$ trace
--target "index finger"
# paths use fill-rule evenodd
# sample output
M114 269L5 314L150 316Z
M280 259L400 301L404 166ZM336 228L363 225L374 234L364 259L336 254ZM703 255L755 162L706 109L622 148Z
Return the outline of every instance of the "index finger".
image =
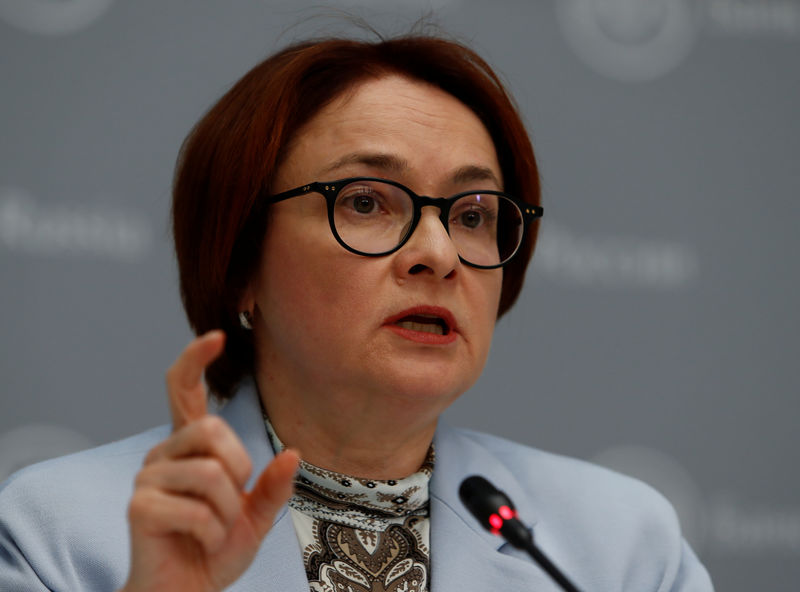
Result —
M204 370L223 350L226 335L221 330L213 330L193 340L189 344L168 370L166 374L166 382L168 398L174 431L191 422L201 418L207 414L207 392L202 379Z

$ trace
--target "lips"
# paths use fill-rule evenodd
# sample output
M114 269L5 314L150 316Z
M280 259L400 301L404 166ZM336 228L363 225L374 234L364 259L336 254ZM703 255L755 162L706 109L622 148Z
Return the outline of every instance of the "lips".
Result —
M441 345L452 343L457 337L457 328L454 316L448 309L434 306L418 306L401 312L386 319L383 325L399 335L409 340L432 345Z
M402 328L414 331L418 331L432 333L440 335L448 334L450 329L448 324L442 319L434 316L418 315L410 315L401 319L394 324Z

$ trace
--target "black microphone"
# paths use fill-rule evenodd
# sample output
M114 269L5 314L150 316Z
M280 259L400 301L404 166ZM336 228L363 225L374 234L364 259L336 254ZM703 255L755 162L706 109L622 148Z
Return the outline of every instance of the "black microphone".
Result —
M550 561L534 543L532 534L517 517L517 512L513 504L506 494L496 488L485 478L475 475L465 479L459 489L459 495L463 504L484 528L496 535L503 536L512 546L525 551L538 563L543 570L567 592L579 592L578 588Z

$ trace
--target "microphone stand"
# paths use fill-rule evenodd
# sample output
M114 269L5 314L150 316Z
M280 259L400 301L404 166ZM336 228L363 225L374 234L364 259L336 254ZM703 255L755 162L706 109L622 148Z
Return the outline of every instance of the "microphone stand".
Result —
M528 533L530 538L529 543L523 548L545 572L566 592L579 592L578 588L564 575L534 543L532 536Z
M515 548L526 551L535 562L566 592L580 592L578 588L566 577L534 543L532 534L518 518L513 504L506 494L496 488L487 480L480 476L471 476L463 481L459 490L459 496L464 504L482 526L496 535L500 535Z

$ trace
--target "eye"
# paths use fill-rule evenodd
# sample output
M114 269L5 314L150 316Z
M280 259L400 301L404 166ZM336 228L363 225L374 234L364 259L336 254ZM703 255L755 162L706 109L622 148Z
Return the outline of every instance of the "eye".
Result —
M340 191L335 204L337 220L347 220L351 223L374 223L382 219L403 224L413 216L413 202L406 192L401 188L377 179L364 179L355 181L346 186Z
M484 194L468 194L458 199L452 206L450 224L455 227L468 231L487 231L496 226L498 211L498 201L496 196Z
M339 206L346 212L353 214L364 215L376 214L380 212L383 207L386 200L382 191L378 188L366 183L359 183L348 186L342 190L337 201Z
M352 207L356 212L364 214L372 213L377 206L375 199L373 197L366 195L357 195L352 198Z
M459 204L457 201L457 206L451 217L451 225L467 230L477 230L487 226L487 224L492 224L496 218L495 214L486 204L472 203Z
M469 209L459 214L458 219L459 224L467 228L475 229L481 226L484 221L484 213L477 209Z

